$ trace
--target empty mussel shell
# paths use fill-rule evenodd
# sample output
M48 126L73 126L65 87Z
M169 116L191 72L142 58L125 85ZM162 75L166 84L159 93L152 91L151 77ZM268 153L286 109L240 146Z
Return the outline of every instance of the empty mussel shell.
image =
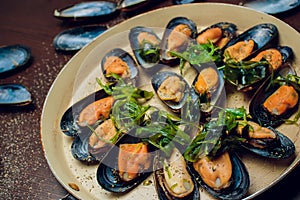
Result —
M298 0L250 0L252 1L247 1L244 5L244 6L252 8L256 10L270 14L275 14L287 11L296 7L300 5L300 1Z
M29 48L23 45L9 45L11 46L6 46L0 47L0 75L4 75L6 73L10 72L10 71L19 69L19 68L28 64L31 58L31 52Z
M141 144L141 138L138 138L131 135L135 134L130 132L122 136L116 144L116 145L112 147L102 160L97 170L96 178L100 186L104 189L110 192L117 193L125 193L131 190L136 187L141 183L149 176L151 175L152 171L152 164L154 157L154 152L153 154L154 149L149 144L145 143L143 144L147 145L148 153L143 153L144 156L147 156L147 162L149 166L145 168L137 174L137 176L132 179L127 181L122 179L120 176L120 172L118 163L119 161L119 153L121 148L120 145L125 144ZM130 162L131 165L138 164L131 161ZM135 132L135 129L131 130ZM127 161L129 162L130 157ZM135 160L138 161L138 159Z
M88 44L105 31L107 30L107 27L103 26L81 26L83 27L78 27L63 31L56 35L53 41L53 45L56 50L63 51L75 51L79 50L83 47Z
M32 101L31 95L29 91L28 91L26 87L20 84L1 84L0 87L0 106L21 106L30 104Z
M54 12L54 16L59 19L72 20L76 21L77 20L85 20L93 18L102 17L110 15L116 12L117 10L117 4L113 2L107 1L86 1L88 2L83 2L69 6L66 7L61 9L56 9Z

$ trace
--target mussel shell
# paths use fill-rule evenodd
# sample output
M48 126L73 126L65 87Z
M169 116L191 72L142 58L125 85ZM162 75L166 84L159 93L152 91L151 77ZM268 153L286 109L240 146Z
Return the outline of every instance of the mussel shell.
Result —
M275 92L279 87L279 85L274 85L274 87L269 87L271 79L271 77L269 77L264 83L255 93L250 101L249 106L249 112L252 117L253 120L261 125L265 127L272 126L272 127L276 127L285 122L284 120L287 119L292 116L292 115L298 109L298 105L283 114L279 116L271 115L268 111L264 109L263 104L267 98ZM295 73L294 69L290 66L288 65L284 65L286 66L282 66L278 73L283 75L284 76L288 74L295 74Z
M89 147L88 149L89 143L89 135L84 135L86 136L76 136L73 141L71 147L71 151L72 155L75 159L85 163L88 164L94 164L99 163L99 160L93 155L89 152Z
M32 101L31 95L29 91L28 91L26 87L20 84L1 84L0 87L0 106L22 106L30 104Z
M227 38L229 39L228 43L231 39L232 40L237 37L237 26L235 24L228 22L221 22L214 24L208 27L201 31L197 34L196 38L203 33L208 30L212 28L220 28L222 31L222 37Z
M154 36L159 42L160 44L160 39L157 35L152 29L145 27L144 27L139 26L135 27L130 30L129 37L130 44L136 59L140 66L146 69L150 68L154 66L160 61L160 58L159 53L160 55L159 49L159 45L160 45L159 43L157 47L158 55L157 60L154 61L156 62L148 62L143 58L142 58L140 54L140 50L144 50L145 47L141 46L139 43L137 38L138 36L141 32L145 32L149 34ZM149 48L153 48L153 46L149 46Z
M121 4L118 7L118 9L120 9L125 12L128 12L136 10L146 5L151 1L149 0L123 0Z
M195 78L192 84L193 85L193 89L195 92L195 93L199 95L196 90L195 87L195 85L198 79L198 75L200 74L202 70L209 68L211 68L215 70L217 72L218 76L218 83L212 91L210 91L211 98L209 103L210 105L209 107L204 109L202 106L201 110L202 114L207 114L211 113L214 106L223 107L225 106L225 102L223 101L226 97L224 85L224 81L223 74L213 65L207 65L205 66L200 67L202 68L198 68L198 74ZM208 103L202 101L200 97L200 105L201 103L203 105Z
M80 26L82 27L78 27L63 31L56 35L53 41L53 45L56 50L61 51L75 51L79 50L83 47L88 44L105 31L107 30L107 27L101 26Z
M164 182L165 180L163 172L163 164L160 160L162 159L159 154L158 152L154 159L154 175L155 185L158 196L160 200L199 200L200 198L200 196L198 184L193 176L189 165L187 165L187 170L191 176L194 186L194 191L193 189L192 193L187 196L180 198L176 197L169 193Z
M60 127L62 131L65 135L73 137L81 135L85 135L90 133L90 129L86 127L82 127L77 123L79 115L84 108L95 101L104 98L108 96L103 89L89 95L76 103L67 109L63 115L60 122Z
M287 11L291 9L295 8L300 5L300 1L298 0L263 0L259 1L254 0L250 1L247 1L243 6L249 7L257 10L263 12L270 14L275 14Z
M278 49L280 52L282 56L282 60L284 64L288 59L291 59L294 55L292 48L291 48L287 46L279 46L275 49Z
M168 47L168 38L173 29L177 26L181 24L183 24L187 25L190 29L192 33L190 39L195 39L197 32L197 27L195 23L191 20L185 17L174 17L176 18L171 19L167 25L162 38L161 47L161 60L164 62L169 62L174 61L179 59L172 57L171 57L167 55ZM185 50L185 49L186 48L182 49Z
M232 164L232 180L230 186L226 188L219 190L215 190L207 185L202 181L201 177L198 172L194 169L192 164L190 164L190 166L192 173L195 177L200 186L202 187L209 193L213 196L219 199L229 200L240 199L247 193L250 185L250 181L249 174L244 164L243 163L235 153L230 153L230 156Z
M0 74L1 76L6 74L14 70L20 69L22 67L27 65L31 59L31 52L29 48L23 45L9 45L11 46L6 46L0 47Z
M286 136L281 133L277 130L272 127L266 127L271 130L277 135L278 141L269 146L265 148L257 148L247 143L243 143L242 146L246 149L254 153L263 157L275 159L286 159L292 157L294 154L295 156L295 147L293 142Z
M115 82L116 80L108 75L107 75L104 65L108 57L113 56L115 56L119 58L124 61L128 65L129 69L129 77L123 77L126 82L136 83L135 82L138 76L138 68L136 63L132 56L127 52L122 49L118 48L115 48L106 53L101 62L101 69L104 75L107 79L107 80L111 82Z
M178 5L183 4L187 4L197 2L197 0L173 0L173 2L172 0L173 4L180 4Z
M83 20L102 17L110 15L116 12L117 11L117 7L116 3L107 1L89 1L87 2L83 2L65 7L60 9L56 9L54 12L54 16L59 19L72 20Z
M119 145L127 143L137 143L141 142L141 139L136 137L132 136L134 134L129 132L121 137L118 141L115 146L114 145L101 161L97 171L96 177L99 184L102 188L110 192L117 193L124 193L128 192L136 187L152 174L152 168L146 171L141 173L135 178L129 181L124 181L119 177L118 164ZM148 146L151 155L151 159L153 162L154 154L153 152L151 153L154 149L150 145Z
M278 35L278 31L277 27L273 24L269 23L265 23L263 24L259 24L252 27L245 31L234 39L228 42L224 49L237 43L238 42L243 41L247 41L251 39L254 41L255 45L251 55L264 48L272 44L272 42L276 39Z
M188 84L185 79L181 76L174 72L168 71L161 71L163 72L159 72L154 75L153 76L151 80L152 85L155 91L157 92L162 83L169 77L177 76L185 85L184 92L182 99L178 102L170 101L166 100L162 100L172 111L176 112L180 112L181 109L184 105L189 94L190 94L190 90L191 90Z

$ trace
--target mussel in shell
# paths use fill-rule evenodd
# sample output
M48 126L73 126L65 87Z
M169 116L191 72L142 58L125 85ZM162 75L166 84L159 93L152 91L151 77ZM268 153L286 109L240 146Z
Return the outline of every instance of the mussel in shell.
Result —
M184 78L176 73L175 72L163 71L164 72L159 72L157 73L153 76L151 81L152 85L158 96L169 108L175 112L180 112L180 110L186 101L187 98L190 92L190 89L188 84Z
M226 46L229 41L233 39L237 36L237 28L235 24L227 22L220 22L215 24L214 24L198 33L196 37L196 40L198 44L205 44L209 42L213 43L213 44L221 49L225 46Z
M170 62L176 60L176 58L171 56L169 52L172 51L179 52L183 52L192 41L195 37L197 32L197 27L195 23L191 20L187 18L183 17L176 17L169 21L167 25L162 38L161 47L161 60L164 62Z
M28 91L26 87L20 84L0 84L0 106L22 106L30 104L32 101L31 95L29 91Z
M113 74L116 74L127 82L135 83L135 79L137 78L138 74L138 70L136 62L130 54L122 49L118 48L115 48L106 53L101 62L101 68L104 75L107 79L107 80L113 82L117 80L113 77Z
M106 28L108 27L100 26L82 26L63 31L56 35L53 41L53 45L56 50L61 51L77 51L94 40L94 39L108 29Z
M104 119L102 118L107 118L113 103L113 99L106 94L104 90L100 90L84 98L68 108L61 118L60 125L62 132L67 135L73 137L80 135L86 135L83 133L90 133L90 129L86 126L88 125L94 127L100 121ZM87 110L83 112L83 110Z
M29 62L31 58L31 52L29 48L23 45L12 45L8 46L4 46L0 47L0 76L4 75L10 72L21 68L22 67L26 66Z
M83 2L65 7L60 9L55 9L54 12L54 17L64 20L75 20L73 21L81 20L85 20L94 18L98 18L108 16L116 12L117 10L117 5L115 2L105 1L86 1L88 2Z
M190 164L192 172L200 186L213 196L219 199L233 200L234 199L242 199L247 192L249 188L250 183L249 176L248 172L245 166L235 153L225 152L217 157L211 158L206 156L195 162Z
M224 48L224 52L225 62L229 59L234 59L232 60L239 61L244 60L258 51L272 44L277 37L278 35L278 30L276 26L272 24L268 23L264 23L266 24L259 24L252 27L245 31L234 39L228 42L226 46Z
M246 139L246 141L242 143L242 146L248 150L256 154L267 158L280 159L286 159L292 157L295 153L295 147L293 142L287 137L281 133L277 130L271 127L262 127L256 123L249 121L247 126L240 129L242 137Z
M130 44L136 59L140 66L141 66L146 69L150 68L156 65L160 60L160 39L157 35L152 29L145 27L138 26L131 29L129 34L129 38Z
M223 76L214 65L207 65L207 66L201 67L198 74L193 82L193 88L198 96L199 96L201 107L201 111L207 113L211 111L212 107L218 105L222 107L226 105L219 105L217 104L222 103L224 102L219 102L219 100L226 97L222 97L222 95L225 96L224 92L225 90L224 85L224 81Z
M285 79L283 82L279 83L274 82L270 77L256 92L250 101L249 108L249 112L253 119L255 121L265 127L270 126L275 127L283 123L294 113L295 113L298 108L299 102L299 92L295 89L293 85L285 84ZM287 65L277 72L281 75L276 77L287 77L289 74L294 76L295 74L294 69Z
M149 144L142 142L140 138L135 137L134 138L130 132L120 138L118 142L110 150L102 160L97 170L97 180L101 187L106 190L115 193L124 193L129 191L136 187L146 179L152 172L152 167L154 155L152 147Z
M169 158L162 154L162 152L158 153L154 160L154 177L156 190L160 200L196 200L200 199L200 196L198 186L194 178L191 174L190 170L186 162L178 149L174 148Z

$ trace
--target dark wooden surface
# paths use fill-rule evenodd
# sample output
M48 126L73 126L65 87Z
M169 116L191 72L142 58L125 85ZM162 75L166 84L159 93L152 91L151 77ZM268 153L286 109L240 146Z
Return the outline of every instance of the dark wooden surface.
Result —
M67 28L78 26L82 24L76 23L65 23L53 17L53 13L54 9L64 7L79 2L78 0L30 0L26 1L22 0L1 0L0 11L0 46L16 44L22 44L31 48L33 59L31 65L8 77L0 78L0 83L22 83L30 90L33 96L34 100L31 106L24 108L6 109L0 108L0 199L58 199L64 196L67 192L57 181L53 175L44 157L40 140L40 118L44 101L48 91L57 74L74 54L57 53L52 46L52 41L55 35ZM278 184L257 199L300 199L300 194L298 184L300 177L300 168L298 167ZM97 21L93 24L100 24L112 26L132 16L143 12L172 4L170 0L164 1L156 0L154 4L144 9L130 15L122 13L107 21ZM293 10L276 16L284 21L300 32L300 7ZM237 4L241 2L236 0L220 1L202 1L205 2L219 2Z

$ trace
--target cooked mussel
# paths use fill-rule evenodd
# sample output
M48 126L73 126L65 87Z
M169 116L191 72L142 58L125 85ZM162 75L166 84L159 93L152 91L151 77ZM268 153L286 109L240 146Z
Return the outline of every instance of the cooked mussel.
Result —
M177 58L171 56L169 52L172 51L179 52L183 52L192 41L191 39L194 39L196 35L197 31L197 27L195 23L191 20L187 18L183 17L176 17L169 21L167 25L162 38L161 47L161 60L165 62L168 62L173 61Z
M277 37L278 35L278 30L276 26L272 24L268 23L264 23L266 24L259 24L252 27L245 31L234 39L228 42L226 46L224 47L224 51L225 63L227 59L232 59L236 61L240 61L245 59L257 52L257 51L262 49L269 45L271 45Z
M59 19L66 20L72 20L76 21L79 20L85 20L94 18L98 18L108 16L116 12L117 10L117 5L115 2L105 1L89 1L87 2L83 2L65 7L60 9L55 9L54 12L54 16Z
M221 106L221 107L225 106L221 104L219 105L218 104L223 102L219 102L220 99L225 98L225 97L221 95L225 95L224 83L223 76L214 65L207 65L205 66L200 68L198 74L193 82L193 88L195 91L199 96L201 108L201 111L207 113L211 111L213 105L214 106Z
M281 133L277 130L271 127L262 127L256 123L249 121L247 125L239 128L241 136L247 140L242 143L243 147L252 152L258 155L268 158L281 159L285 159L289 158L295 154L295 147L293 142L287 137Z
M214 24L207 28L206 28L197 34L196 39L197 43L201 44L205 44L209 42L213 43L213 44L221 49L231 40L234 39L237 35L237 28L235 24L227 22L220 22L215 24Z
M23 45L12 45L8 46L4 46L0 47L0 61L1 59L0 66L0 76L2 76L27 65L29 62L31 58L31 52L29 48Z
M0 84L0 106L22 106L30 104L32 101L31 95L29 91L28 91L26 87L20 84Z
M107 30L107 27L101 26L80 26L82 27L78 27L63 31L56 35L53 41L53 45L56 50L63 51L77 51L81 49L83 47L88 44L105 31Z
M159 151L158 152L154 160L154 177L156 190L160 200L196 200L200 199L200 196L198 186L194 178L191 174L190 170L186 162L178 149L174 148L170 156L166 156L166 155Z
M153 149L149 144L142 142L140 138L132 136L134 133L129 133L120 138L120 140L110 150L102 160L97 170L97 180L101 187L108 191L115 193L124 193L129 191L136 187L148 177L152 172L152 164L154 156ZM134 129L130 131L136 131Z
M287 80L283 77L291 76L296 77L294 69L288 65L285 65L278 73L275 79L270 77L257 91L254 95L250 101L249 108L249 112L253 119L253 120L266 127L269 126L275 127L285 122L298 108L299 100L299 96L298 92L294 86L287 83ZM276 82L276 79L280 79L279 82Z
M135 79L137 78L138 74L138 70L136 62L130 54L122 49L118 48L115 48L106 53L101 62L101 68L104 75L107 79L108 80L113 82L117 80L114 78L113 74L115 74L119 76L127 82L135 83Z
M206 156L191 164L191 170L197 181L205 190L213 196L219 199L225 199L229 200L238 199L242 199L247 192L249 188L250 183L249 176L248 172L245 166L235 153L226 152L214 158Z
M152 67L156 65L160 60L160 39L157 35L152 29L145 27L138 26L131 29L129 35L129 39L131 47L134 53L135 57L137 61L142 67L147 69Z
M94 125L97 125L98 121L108 117L111 108L113 103L113 98L107 95L104 90L100 90L84 98L73 105L67 109L65 113L64 113L60 122L60 126L63 133L69 136L74 137L80 135L86 135L83 133L90 133L90 129L86 126L88 125L94 127Z
M180 112L180 110L186 101L187 98L190 92L190 89L188 84L183 77L174 72L166 71L162 71L164 72L159 72L157 73L153 76L151 81L152 85L158 96L167 106L175 112Z

